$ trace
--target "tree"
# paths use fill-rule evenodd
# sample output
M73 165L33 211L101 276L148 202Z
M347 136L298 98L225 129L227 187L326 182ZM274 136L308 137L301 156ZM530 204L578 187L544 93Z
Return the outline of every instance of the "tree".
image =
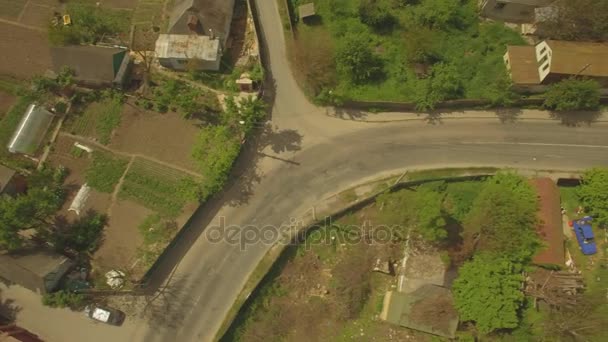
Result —
M56 171L49 169L44 169L35 173L29 177L29 188L26 194L17 195L16 197L0 196L0 247L10 250L15 250L21 248L24 242L23 237L18 232L30 229L40 230L46 228L52 215L59 210L64 200L65 194L61 186L62 178L56 176Z
M95 251L99 245L102 231L107 222L107 218L103 215L91 211L71 224L60 224L50 225L45 229L39 232L39 237L52 244L56 250L62 252L68 249L81 253L91 253Z
M594 168L584 172L582 179L582 184L578 191L579 196L583 204L585 209L596 221L601 226L608 227L608 168Z
M523 177L509 173L501 173L487 180L482 190L473 203L473 207L467 216L464 223L465 229L468 235L463 238L472 239L475 234L478 239L477 249L481 252L493 255L499 255L513 261L522 262L529 260L534 253L538 245L538 241L536 233L536 224L537 200L535 191Z
M431 78L420 82L420 86L416 89L415 100L417 110L425 111L434 109L436 104L443 101L460 97L463 92L463 88L462 77L457 67L452 64L442 63L438 63L431 68Z
M358 11L361 21L371 27L377 30L390 30L395 25L396 21L395 17L391 14L390 9L386 3L380 0L360 0Z
M379 76L382 72L382 60L371 50L371 38L366 34L348 32L341 40L337 47L336 62L338 71L353 83L363 83Z
M241 145L239 139L229 127L223 126L209 126L202 129L193 148L192 155L201 173L206 177L203 186L203 196L206 197L215 193L220 190L228 178L232 166L240 151Z
M517 327L519 323L518 312L524 301L524 295L520 290L523 280L521 265L500 257L496 258L485 255L477 255L473 260L466 263L460 268L458 277L454 282L452 288L455 304L462 321L474 321L478 330L482 333L487 334L498 329L511 329Z
M246 135L250 134L255 125L262 122L266 115L266 105L263 100L256 97L248 96L248 97L241 99L237 105L233 97L228 97L226 100L226 109L222 118L222 124L228 126L235 128L240 126L245 134Z
M563 0L559 0L552 6L556 6L555 16L549 20L543 21L538 24L539 32L546 38L565 40L608 40L608 0L579 0L575 1Z
M600 86L597 81L589 79L585 79L570 78L561 81L555 84L551 85L545 95L545 99L543 106L547 108L559 111L578 110L594 110L599 108L600 102Z

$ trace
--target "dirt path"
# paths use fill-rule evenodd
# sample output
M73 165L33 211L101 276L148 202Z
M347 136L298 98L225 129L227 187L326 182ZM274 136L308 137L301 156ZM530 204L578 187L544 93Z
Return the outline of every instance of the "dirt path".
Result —
M60 135L66 137L71 138L80 142L84 144L91 145L95 147L115 154L121 156L125 157L132 158L138 157L164 166L178 170L187 174L202 179L203 175L182 167L169 163L165 162L149 156L140 154L134 154L116 150L108 147L104 145L84 137L63 132L61 132Z
M136 157L132 156L119 181L116 185L112 194L110 204L106 213L108 217L111 217L113 207L114 207L118 198L118 195L123 184L126 176L130 169Z
M178 75L172 72L167 71L157 66L156 71L167 77L188 83L189 85L212 92L218 96L223 94L222 92L212 88L200 83L184 78L179 77Z

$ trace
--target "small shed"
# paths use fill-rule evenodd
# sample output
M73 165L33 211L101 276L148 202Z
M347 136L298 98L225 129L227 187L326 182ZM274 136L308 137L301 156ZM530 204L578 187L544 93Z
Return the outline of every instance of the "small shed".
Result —
M43 294L54 291L62 278L74 265L73 261L62 255L46 250L26 250L18 253L0 254L0 277L36 292Z
M9 152L31 155L35 154L44 138L47 131L54 117L53 114L42 107L31 103L28 107L7 146Z
M314 3L309 3L298 6L298 10L300 20L304 21L304 19L313 17L316 15Z
M450 290L437 285L427 284L410 293L406 293L390 291L385 295L383 307L380 318L390 323L404 327L448 338L454 338L458 325L459 319Z

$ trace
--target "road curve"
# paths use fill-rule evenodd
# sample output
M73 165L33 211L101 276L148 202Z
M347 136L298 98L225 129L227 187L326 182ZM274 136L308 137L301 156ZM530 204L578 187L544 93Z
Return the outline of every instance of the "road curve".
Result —
M146 328L145 341L208 341L212 339L248 277L270 246L259 243L242 250L238 245L211 242L205 234L221 223L254 230L267 225L279 226L329 194L348 187L363 179L388 170L453 166L490 166L540 169L578 170L593 166L608 165L608 124L598 124L588 127L570 128L553 121L528 121L504 125L497 120L446 120L443 124L434 126L421 122L411 122L384 124L368 124L337 120L326 116L325 111L310 104L299 89L290 71L286 57L281 23L274 0L256 0L257 10L267 51L268 62L276 87L272 117L275 134L270 139L255 165L244 165L250 168L217 199L202 209L192 220L189 231L178 245L178 251L167 263L167 268L177 263L162 295L152 305L158 312Z

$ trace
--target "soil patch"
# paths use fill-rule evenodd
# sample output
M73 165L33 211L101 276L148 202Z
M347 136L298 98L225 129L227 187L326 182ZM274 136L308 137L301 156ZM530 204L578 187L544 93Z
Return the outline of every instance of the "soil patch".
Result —
M41 75L52 66L50 51L46 33L12 25L0 22L0 30L3 34L0 40L0 51L4 51L0 56L0 74L12 75L21 78L29 78L35 75Z
M111 214L109 218L108 225L104 230L103 244L95 253L93 257L95 267L104 273L111 269L131 270L137 258L137 248L144 242L137 228L146 217L153 212L131 201L118 201L112 208ZM137 279L138 275L129 274Z
M191 154L191 149L195 142L199 131L200 122L196 120L187 120L174 113L161 114L149 111L145 111L127 103L123 109L120 127L115 130L110 147L122 151L135 154L141 154L191 170L195 169Z
M1 91L0 92L0 119L1 119L17 100L17 97L11 94Z
M54 11L56 11L56 8L47 6L43 6L30 3L27 8L22 17L20 22L24 24L38 27L46 29L49 25L51 21Z

